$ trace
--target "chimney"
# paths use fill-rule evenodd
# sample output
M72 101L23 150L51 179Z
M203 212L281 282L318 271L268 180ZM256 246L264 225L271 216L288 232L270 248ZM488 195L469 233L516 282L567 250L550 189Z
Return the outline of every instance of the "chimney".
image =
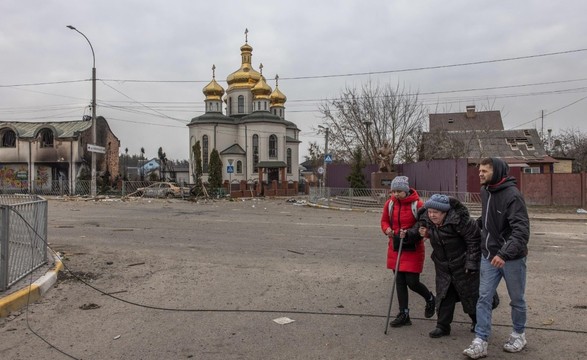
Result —
M471 119L475 117L475 105L469 105L467 106L466 107L466 117L469 119Z

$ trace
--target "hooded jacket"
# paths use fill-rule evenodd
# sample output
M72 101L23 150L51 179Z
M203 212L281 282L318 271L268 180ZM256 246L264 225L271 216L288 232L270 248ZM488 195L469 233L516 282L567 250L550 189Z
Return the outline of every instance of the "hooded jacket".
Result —
M399 233L400 229L410 229L416 222L416 218L412 211L412 203L416 202L418 209L422 207L423 203L415 189L410 189L408 196L401 200L392 195L386 202L383 208L381 220L381 230L385 233L386 228L392 228L394 236L399 238ZM399 271L404 272L421 273L423 269L425 257L425 247L422 241L418 241L415 245L415 250L412 251L402 250L399 266ZM389 237L387 263L387 269L395 269L398 253L393 244L393 237ZM389 214L389 202L394 201L393 214Z
M441 226L437 226L431 221L425 208L421 209L418 214L418 224L408 231L407 237L411 239L420 237L418 230L420 226L425 226L428 230L428 237L433 250L430 258L434 261L436 277L437 311L452 284L457 292L464 311L469 314L475 314L479 290L479 268L481 255L480 242L480 232L474 219L470 217L468 209L458 199L450 197L450 207Z
M503 160L496 158L491 158L493 165L493 176L489 183L481 187L482 215L478 220L482 233L482 239L481 248L483 257L490 260L497 255L505 261L523 258L528 254L529 228L529 220L524 198L516 186L516 179L508 175L509 167Z

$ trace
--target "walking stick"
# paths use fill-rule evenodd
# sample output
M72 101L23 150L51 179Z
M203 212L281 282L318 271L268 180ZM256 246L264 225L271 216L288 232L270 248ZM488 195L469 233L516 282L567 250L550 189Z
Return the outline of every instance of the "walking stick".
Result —
M404 239L400 239L400 243L397 256L394 275L393 278L391 296L387 313L386 324L384 334L387 335L388 329L391 310L395 291L397 274L399 269L400 259L402 251L403 243Z

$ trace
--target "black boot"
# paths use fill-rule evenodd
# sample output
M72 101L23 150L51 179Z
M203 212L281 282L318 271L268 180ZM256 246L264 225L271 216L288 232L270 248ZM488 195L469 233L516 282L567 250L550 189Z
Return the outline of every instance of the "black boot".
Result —
M450 330L445 330L438 327L437 326L434 330L429 333L429 336L432 338L439 338L441 337L450 335Z
M395 319L390 322L391 327L400 327L406 325L410 325L412 324L409 316L409 312L406 308L406 310L402 311L399 312Z

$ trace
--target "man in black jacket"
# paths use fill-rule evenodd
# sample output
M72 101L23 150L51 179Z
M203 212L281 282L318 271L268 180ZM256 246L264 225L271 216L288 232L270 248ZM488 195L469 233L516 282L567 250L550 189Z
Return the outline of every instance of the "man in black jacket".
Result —
M527 210L523 197L517 188L515 178L508 176L509 167L503 160L496 158L486 158L481 161L479 168L479 173L481 185L482 215L478 222L482 232L481 243L482 255L480 269L480 278L479 297L476 310L477 314L477 324L475 328L476 337L468 348L462 353L472 359L477 359L487 356L487 341L491 333L492 299L502 278L505 280L510 300L513 329L508 341L503 346L504 351L511 352L520 352L527 344L525 336L526 316L527 308L525 298L527 244L529 239L529 222Z

